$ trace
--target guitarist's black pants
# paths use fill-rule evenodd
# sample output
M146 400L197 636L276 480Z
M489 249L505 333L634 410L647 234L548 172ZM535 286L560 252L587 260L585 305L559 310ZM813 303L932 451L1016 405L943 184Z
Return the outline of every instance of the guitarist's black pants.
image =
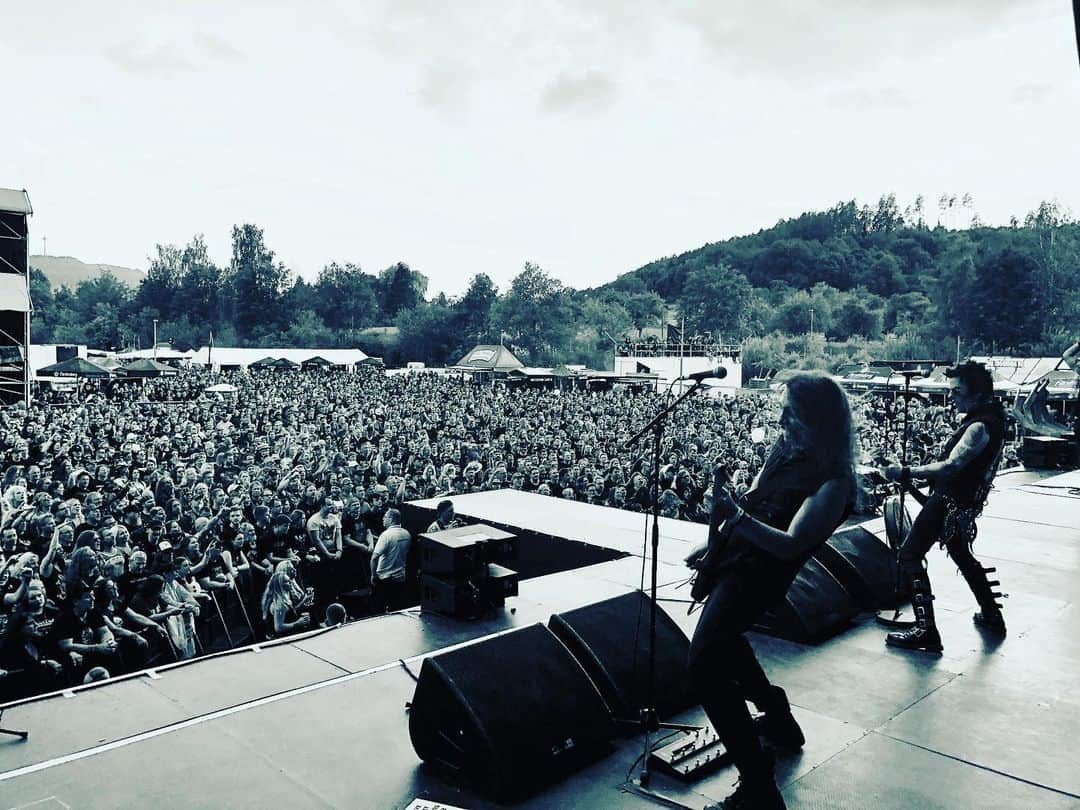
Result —
M695 693L742 777L751 779L772 771L764 753L745 700L750 700L766 713L775 699L775 691L760 665L750 644L743 635L761 614L774 605L783 596L786 586L778 593L751 570L733 568L722 573L705 604L690 646L688 667Z

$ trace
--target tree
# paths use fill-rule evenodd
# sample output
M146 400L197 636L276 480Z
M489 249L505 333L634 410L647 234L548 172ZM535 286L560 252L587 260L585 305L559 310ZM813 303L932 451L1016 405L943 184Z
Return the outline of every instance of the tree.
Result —
M1033 343L1041 333L1042 307L1038 262L1031 256L1009 248L999 252L979 257L976 262L974 276L966 296L964 331L1000 351L1010 350L1019 351Z
M301 310L295 315L289 327L284 334L284 339L288 345L295 347L332 347L335 342L334 334L313 310Z
M179 307L178 295L185 270L183 262L183 251L175 246L158 244L156 247L157 255L151 259L146 275L140 283L130 304L130 311L135 312L152 307L163 317L171 317L174 312L184 312Z
M306 282L303 278L297 277L283 295L284 310L288 313L298 313L304 310L311 310L316 312L325 323L326 320L319 306L319 297L316 287ZM326 325L334 328L331 324Z
M540 267L527 261L523 270L514 278L508 291L498 299L492 310L492 326L510 336L516 350L525 354L530 362L538 364L547 358L553 359L566 344L573 331L573 325L566 291L561 282L548 276Z
M473 344L482 341L489 331L489 320L492 307L497 298L497 290L488 274L480 273L473 276L464 295L454 303L452 308L456 318L456 326L459 336L459 343Z
M805 291L797 291L786 298L776 309L772 326L773 330L791 335L808 333L811 328L811 313L812 303L809 293Z
M378 291L384 314L391 319L403 309L410 309L422 302L427 289L428 279L421 274L414 271L404 262L398 262L380 273L378 281Z
M430 365L445 366L455 351L456 339L454 328L455 314L450 307L437 304L421 304L416 307L402 310L395 320L395 325L399 328L397 350L403 362L417 361L424 362Z
M37 268L31 267L30 272L30 296L33 308L31 319L31 333L32 341L36 343L49 343L52 336L52 331L57 319L56 305L49 281L43 272Z
M606 366L606 361L611 355L612 348L611 339L617 340L631 328L631 318L625 307L616 301L593 296L586 299L580 304L580 313L575 320L580 326L578 337L583 341L586 354L603 358Z
M685 318L687 333L692 334L707 331L738 337L745 335L747 309L752 297L752 288L743 274L723 265L704 267L691 273L687 278L679 304L680 314Z
M121 346L119 311L117 307L107 303L99 302L94 305L93 311L94 317L85 325L85 334L87 343L92 346L104 349L113 349Z
M639 339L645 327L659 325L666 311L666 305L662 298L654 292L649 291L633 292L624 299L623 304L628 312L633 326L637 329Z
M882 330L884 310L882 300L876 296L849 294L843 300L834 312L830 336L841 341L856 336L867 338L879 338Z
M238 335L242 338L250 338L274 330L283 320L282 296L289 274L283 264L274 262L274 253L265 246L262 228L249 224L232 227L232 259L229 275L233 319Z
M104 304L119 310L131 297L132 293L130 289L116 278L114 274L106 270L100 275L94 278L81 281L75 289L75 306L81 315L92 318L98 304Z
M888 301L884 316L883 329L890 331L899 328L903 329L926 323L929 319L933 305L930 299L922 292L911 292L892 296Z
M210 259L203 235L197 233L183 250L181 258L181 273L175 306L172 311L178 316L188 318L193 326L203 334L207 333L211 327L221 323L225 273Z
M379 308L376 295L377 280L373 276L363 273L359 266L349 263L342 265L331 263L321 270L315 285L315 308L329 327L337 329L357 329L377 323Z

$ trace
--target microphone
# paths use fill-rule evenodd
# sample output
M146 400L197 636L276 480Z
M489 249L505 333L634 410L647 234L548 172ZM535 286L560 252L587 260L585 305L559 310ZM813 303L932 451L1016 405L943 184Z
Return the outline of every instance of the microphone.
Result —
M713 368L698 372L678 378L682 380L689 380L697 382L712 378L719 379L724 379L727 375L727 369L723 366L718 366Z

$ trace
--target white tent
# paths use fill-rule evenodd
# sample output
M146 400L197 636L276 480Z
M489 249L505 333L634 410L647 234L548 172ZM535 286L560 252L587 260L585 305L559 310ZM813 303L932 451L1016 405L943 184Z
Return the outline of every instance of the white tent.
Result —
M197 365L211 365L218 368L225 367L236 367L245 369L253 363L264 358L286 359L298 365L315 357L322 357L335 366L351 367L368 357L361 349L337 349L315 348L306 349L261 347L257 348L222 347L201 347L190 355L190 363Z

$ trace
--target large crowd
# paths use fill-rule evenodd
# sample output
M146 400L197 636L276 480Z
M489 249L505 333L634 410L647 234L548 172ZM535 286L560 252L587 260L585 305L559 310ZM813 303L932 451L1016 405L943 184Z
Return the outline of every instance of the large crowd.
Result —
M0 412L0 701L341 622L401 605L402 559L408 544L399 509L407 501L507 487L640 512L651 508L650 442L627 448L625 440L664 404L663 392L513 389L435 373L389 375L377 370L243 373L187 368L175 376L64 393L38 391L29 409L14 405ZM696 521L707 520L710 471L717 462L728 467L735 490L748 488L775 434L780 402L774 393L753 393L736 397L694 397L671 417L664 436L659 483L661 515ZM900 401L868 396L854 401L862 459L868 469L883 458L899 457L903 432ZM908 458L916 463L935 454L955 424L950 410L915 400L909 411ZM234 394L208 394L205 388L224 381L237 388ZM871 511L880 492L867 486L863 506Z

